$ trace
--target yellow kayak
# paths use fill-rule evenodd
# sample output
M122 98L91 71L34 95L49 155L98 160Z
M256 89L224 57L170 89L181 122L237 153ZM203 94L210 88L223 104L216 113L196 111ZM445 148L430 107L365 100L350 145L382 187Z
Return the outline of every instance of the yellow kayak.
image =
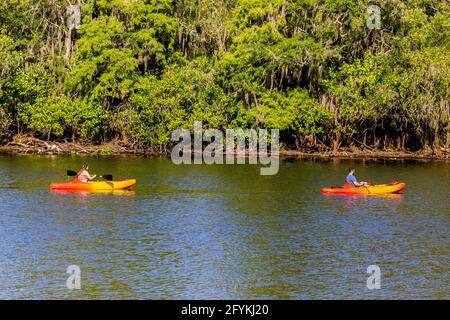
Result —
M342 187L333 187L323 188L321 192L328 194L383 194L396 193L402 191L406 186L406 184L402 182L392 182L388 184L375 185L364 187L354 187L347 184Z
M136 179L129 179L110 181L104 181L82 182L77 179L71 180L73 181L62 183L51 183L50 187L52 191L53 190L62 190L85 191L108 191L117 190L130 189L134 187L136 183Z

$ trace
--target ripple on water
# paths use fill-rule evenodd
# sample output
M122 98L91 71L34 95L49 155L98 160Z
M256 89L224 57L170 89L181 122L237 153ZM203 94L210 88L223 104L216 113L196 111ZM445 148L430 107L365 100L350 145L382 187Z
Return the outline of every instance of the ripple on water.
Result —
M49 182L61 179L60 173L69 168L76 168L82 159L74 158L19 157L13 160L0 157L1 192L0 197L0 298L66 298L231 299L384 298L449 298L448 270L450 235L450 213L448 201L448 164L427 165L401 162L351 163L360 175L370 181L381 182L397 179L405 180L408 186L404 195L378 196L327 196L320 193L322 186L339 183L350 163L298 161L282 162L279 174L271 177L260 177L258 167L249 166L175 166L165 159L131 158L89 158L90 166L99 172L113 173L117 176L139 177L136 192L124 195L102 194L53 194L48 189ZM78 264L82 271L82 291L68 291L65 286L67 265ZM382 272L382 290L370 291L366 289L367 265L378 264Z

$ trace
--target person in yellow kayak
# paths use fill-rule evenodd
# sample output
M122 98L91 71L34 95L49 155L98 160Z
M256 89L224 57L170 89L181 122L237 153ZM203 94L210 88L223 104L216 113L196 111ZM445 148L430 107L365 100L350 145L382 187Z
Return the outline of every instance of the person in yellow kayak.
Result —
M87 182L96 178L96 176L95 174L91 176L88 171L89 169L88 165L87 164L83 164L83 165L79 172L78 173L78 179L82 182Z
M350 168L348 174L346 178L346 183L349 184L354 187L365 187L369 185L368 183L363 181L359 182L357 180L354 174L355 174L355 168L351 167L353 168Z

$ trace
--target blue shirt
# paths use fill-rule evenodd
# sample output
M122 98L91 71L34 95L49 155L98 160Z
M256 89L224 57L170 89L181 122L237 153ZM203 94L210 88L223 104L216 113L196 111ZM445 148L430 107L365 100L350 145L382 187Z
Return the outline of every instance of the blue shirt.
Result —
M355 186L355 184L357 181L355 176L353 175L348 175L346 178L346 183L351 184L353 186Z

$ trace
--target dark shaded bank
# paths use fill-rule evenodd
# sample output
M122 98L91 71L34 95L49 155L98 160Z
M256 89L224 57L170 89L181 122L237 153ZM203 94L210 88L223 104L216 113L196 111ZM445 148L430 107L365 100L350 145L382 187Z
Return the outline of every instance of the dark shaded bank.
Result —
M0 154L28 154L59 155L128 155L166 156L170 155L170 149L156 147L140 148L136 148L122 141L112 141L100 144L85 144L74 142L59 142L45 141L29 136L16 136L10 141L0 147ZM288 158L317 157L320 158L376 158L399 159L441 159L445 160L450 158L450 149L441 148L438 150L424 150L413 152L393 149L389 150L364 149L353 147L348 148L342 148L337 151L327 150L280 150L280 156Z

